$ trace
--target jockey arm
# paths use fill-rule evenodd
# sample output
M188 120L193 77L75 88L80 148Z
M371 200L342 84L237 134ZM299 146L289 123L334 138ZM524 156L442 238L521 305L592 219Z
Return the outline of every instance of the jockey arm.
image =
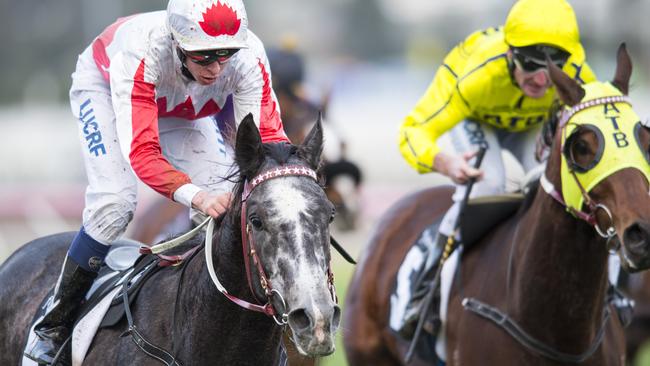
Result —
M156 96L157 70L154 59L146 57L138 57L132 54L120 53L113 58L111 69L111 91L121 149L123 154L140 180L162 195L168 198L189 206L193 196L200 191L199 187L193 185L188 175L179 171L172 166L163 155L161 150L158 129L158 109L155 98ZM177 192L182 187L181 191Z
M115 111L117 128L122 152L138 177L146 184L157 192L188 207L194 207L206 214L215 217L224 212L229 205L230 193L218 195L210 194L192 183L188 175L174 168L163 155L161 150L158 129L158 109L155 99L155 67L147 63L147 58L141 58L137 67L133 67L136 63L134 59L129 59L122 54L114 58L111 72L112 98Z
M457 124L472 115L472 110L468 98L475 94L474 89L480 90L482 80L478 80L474 77L471 81L462 79L471 55L485 37L485 32L475 32L450 51L437 71L435 76L425 93L404 120L400 128L399 137L399 146L404 159L419 173L426 173L437 171L448 176L453 176L452 167L462 167L461 158L441 151L437 143L438 138ZM471 168L467 163L465 168Z
M130 163L137 176L146 184L159 193L186 206L196 208L209 215L215 217L222 213L229 204L230 194L210 194L192 183L188 175L174 168L162 154L158 132L158 108L156 102L156 84L157 80L155 58L137 57L118 55L113 62L111 76L112 94L122 152ZM283 130L276 98L272 91L265 58L263 56L248 73L240 73L240 79L233 97L236 121L241 121L246 114L253 112L264 142L279 142L288 140Z
M439 137L465 118L471 114L458 89L454 77L446 74L450 72L442 66L424 95L413 109L407 116L400 127L399 144L401 153L409 164L420 173L427 173L437 170L433 164L440 151L437 141Z

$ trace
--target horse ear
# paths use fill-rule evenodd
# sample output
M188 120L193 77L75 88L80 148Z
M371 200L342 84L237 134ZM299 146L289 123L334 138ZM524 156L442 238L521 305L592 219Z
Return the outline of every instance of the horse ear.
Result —
M317 121L298 148L297 154L301 158L308 162L308 163L312 169L317 169L319 164L323 147L322 115L319 111L319 116Z
M628 95L629 87L629 81L631 76L632 70L632 64L631 59L626 49L626 45L623 41L620 45L617 52L617 65L615 75L612 84L618 89L625 95Z
M577 105L581 101L585 94L585 92L578 82L574 80L565 73L558 67L547 57L547 67L549 71L549 75L551 80L556 87L560 100L567 105L572 106Z
M258 129L254 122L253 116L250 112L242 121L238 128L235 149L235 160L240 169L241 175L250 178L257 172L264 160L264 152L261 137Z

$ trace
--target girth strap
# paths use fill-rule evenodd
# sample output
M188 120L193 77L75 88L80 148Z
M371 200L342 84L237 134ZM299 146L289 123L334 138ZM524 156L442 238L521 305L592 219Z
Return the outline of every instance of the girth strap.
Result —
M125 312L129 326L127 331L124 332L121 337L131 335L133 341L140 349L150 356L160 361L168 366L182 366L180 362L172 355L170 353L148 341L137 329L134 323L130 309L128 291L128 285L135 273L135 270L124 280L122 292L122 296L124 301Z
M547 358L558 362L581 363L594 354L602 342L604 335L605 327L610 315L609 310L605 305L604 312L604 318L600 328L594 340L589 348L584 352L578 355L561 352L556 350L533 337L525 331L509 316L498 309L473 298L464 298L462 304L464 308L493 322L502 328L514 338L518 342L526 348Z
M130 324L129 329L121 336L131 335L134 342L143 352L169 366L181 366L181 364L169 353L163 349L157 346L150 342L140 334L135 325Z

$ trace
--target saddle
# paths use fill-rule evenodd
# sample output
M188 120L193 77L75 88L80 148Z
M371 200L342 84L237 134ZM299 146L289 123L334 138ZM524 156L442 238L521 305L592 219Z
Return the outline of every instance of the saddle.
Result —
M125 279L130 278L127 292L130 306L136 298L143 284L157 271L163 267L158 265L159 258L154 255L143 255L138 252L142 244L128 239L123 239L113 244L99 273L97 278L86 296L86 300L80 308L78 317L75 322L71 339L65 343L59 364L81 364L96 332L100 328L111 327L117 324L125 317L126 307L123 300L122 291ZM32 326L44 316L48 300L53 295L54 288L45 297L33 319ZM26 366L36 365L36 363L24 357L21 365ZM34 336L32 327L29 338Z
M460 220L460 231L463 244L467 247L475 243L497 225L514 214L526 199L523 193L510 193L496 196L487 196L470 199Z
M156 264L157 258L155 255L142 255L137 253L138 245L135 251L131 250L129 254L124 250L116 249L112 257L109 251L110 260L107 259L107 265L102 268L97 280L87 295L87 300L82 307L79 318L80 320L101 301L105 297L115 289L121 288L114 297L104 317L99 326L101 328L114 326L125 316L125 307L123 303L121 294L123 283L128 277L132 275L128 285L129 305L131 305L136 298L142 286L150 276L162 268ZM131 261L132 264L128 267L120 270L112 266L117 255L120 256L121 264L125 261ZM98 283L103 277L107 277L103 282ZM127 255L132 256L129 258L123 258ZM93 291L94 286L98 287Z

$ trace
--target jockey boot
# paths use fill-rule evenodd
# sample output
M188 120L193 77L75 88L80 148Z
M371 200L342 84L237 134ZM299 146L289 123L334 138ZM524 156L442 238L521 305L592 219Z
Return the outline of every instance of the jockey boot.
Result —
M635 302L627 296L614 285L610 285L608 289L607 297L608 301L614 308L621 323L623 327L627 327L631 323L634 314L634 310Z
M432 254L432 260L424 262L420 272L414 282L413 291L405 309L402 326L397 332L406 339L411 339L415 332L422 310L423 301L430 291L434 291L430 309L425 312L426 316L423 326L424 330L434 335L436 330L435 324L440 322L438 309L440 300L440 294L439 283L435 284L436 288L431 288L432 283L438 270L440 259L448 239L448 236L438 232L436 243Z
M24 355L40 364L50 365L54 362L55 358L61 347L69 337L79 309L82 302L98 273L87 270L78 265L70 256L66 256L62 270L52 296L48 301L48 308L42 320L34 326L35 339L26 350Z

